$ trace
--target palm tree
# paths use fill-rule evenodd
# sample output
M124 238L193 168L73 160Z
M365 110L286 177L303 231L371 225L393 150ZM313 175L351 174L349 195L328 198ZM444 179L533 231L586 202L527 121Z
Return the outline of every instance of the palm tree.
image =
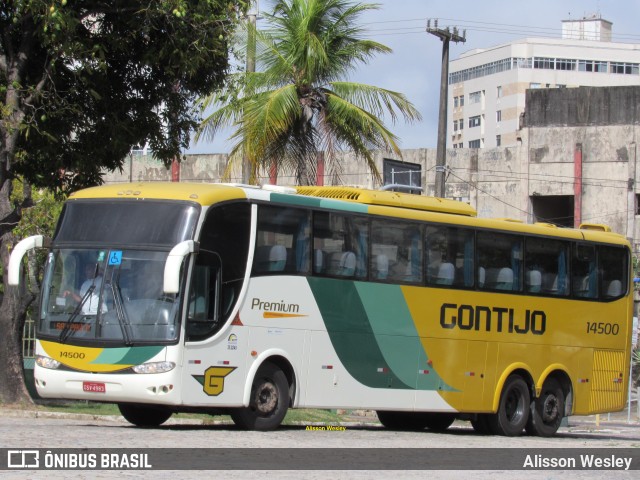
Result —
M401 155L396 136L380 120L387 112L394 123L400 113L407 121L420 120L420 114L403 94L377 87L343 80L360 63L364 63L378 53L391 53L390 49L382 44L363 38L363 29L355 23L362 12L379 7L375 4L354 3L347 0L276 0L272 13L264 15L269 28L248 32L256 37L256 58L257 72L244 72L231 79L233 87L203 99L203 109L213 105L220 108L203 120L197 135L212 138L223 126L236 128L231 137L235 143L231 152L232 161L245 155L253 165L254 179L258 170L275 164L280 171L294 172L299 185L308 185L315 178L318 154L324 152L326 169L333 183L338 183L342 169L336 154L341 150L350 150L365 163L379 181L380 176L371 153L371 149L383 149Z

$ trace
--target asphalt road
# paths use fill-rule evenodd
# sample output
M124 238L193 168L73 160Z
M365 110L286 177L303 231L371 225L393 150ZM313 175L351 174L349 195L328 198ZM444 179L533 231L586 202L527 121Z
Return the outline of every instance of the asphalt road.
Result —
M524 436L513 438L476 435L467 422L456 422L446 433L418 432L401 432L386 430L369 417L341 425L345 429L327 429L325 425L305 425L282 427L274 432L244 432L229 424L203 424L199 421L174 419L158 429L142 429L131 426L120 417L94 417L87 415L60 415L29 411L2 410L0 414L0 449L38 449L43 456L46 449L75 449L70 452L99 453L106 449L127 448L129 452L146 452L147 447L153 450L153 464L185 466L185 461L194 468L204 464L207 472L192 470L112 470L0 471L3 478L138 478L173 479L205 476L217 479L264 478L356 479L363 478L462 478L471 476L475 478L598 478L613 474L618 478L638 478L638 470L625 472L622 468L581 470L571 468L567 471L543 468L538 470L512 468L514 457L520 462L524 451L535 463L537 454L555 458L576 457L598 447L606 460L620 451L619 457L632 457L632 468L640 469L640 423L627 423L626 416L618 415L607 421L607 416L602 416L600 424L596 426L595 417L571 418L568 427L562 427L555 437L544 438ZM468 468L461 470L440 470L404 469L415 468L416 453L440 466L442 460L455 458ZM221 464L198 463L197 452L233 466L234 470L221 470ZM379 470L361 470L363 461L375 463ZM297 468L309 464L319 470L282 470L291 466ZM269 457L275 464L263 461ZM253 448L278 450L248 450Z

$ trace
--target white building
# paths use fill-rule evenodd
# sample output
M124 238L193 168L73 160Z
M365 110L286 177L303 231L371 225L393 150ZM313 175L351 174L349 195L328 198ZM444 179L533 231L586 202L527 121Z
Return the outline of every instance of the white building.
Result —
M532 88L559 88L583 86L627 86L640 85L640 44L611 43L611 23L597 16L589 18L563 21L562 38L527 38L494 47L469 51L450 63L449 75L447 148L486 148L517 145L520 117L524 111L526 90Z

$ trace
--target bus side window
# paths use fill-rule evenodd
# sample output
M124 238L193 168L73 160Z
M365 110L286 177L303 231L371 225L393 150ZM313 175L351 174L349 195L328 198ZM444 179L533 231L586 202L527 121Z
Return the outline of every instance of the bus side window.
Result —
M369 228L367 219L326 212L315 212L313 218L313 231L314 259L313 270L315 274L354 278L367 278L369 253L368 248Z
M388 219L372 219L371 262L370 266L372 279L378 281L385 281L410 284L421 283L423 272L423 231L421 225Z
M426 245L427 285L450 285L458 287L474 287L474 235L472 230L452 227L428 226L426 237Z
M191 341L201 339L215 334L229 317L234 303L238 298L247 265L249 245L251 211L249 203L241 202L212 207L208 213L199 235L200 251L196 257L193 283L184 301L194 302L189 308L187 326L187 339ZM207 273L198 272L198 267L204 268ZM201 324L195 323L204 317L205 321Z
M521 291L523 272L522 237L514 235L485 231L480 231L477 235L477 245L479 265L486 272L484 285L480 288L502 291Z
M628 254L626 249L620 247L598 246L598 264L601 277L601 287L600 298L607 300L618 298L626 294L627 288L627 280L624 274L628 268Z
M598 294L598 281L595 246L583 244L576 244L571 264L573 295L577 297L595 299Z
M215 331L220 321L221 299L221 277L220 260L216 253L201 251L196 258L188 297L187 336L189 340L203 338Z
M311 266L310 229L309 213L305 210L287 207L264 205L259 206L256 245L254 256L253 273L261 275L280 273L292 273L309 274Z
M568 270L569 242L544 238L530 237L526 239L524 260L525 270L525 292L531 293L564 296L569 294Z

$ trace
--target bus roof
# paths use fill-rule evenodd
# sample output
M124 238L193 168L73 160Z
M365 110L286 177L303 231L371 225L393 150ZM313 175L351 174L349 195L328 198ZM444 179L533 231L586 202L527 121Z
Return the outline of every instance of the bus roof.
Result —
M198 203L204 206L212 205L221 201L247 198L245 191L241 188L232 185L182 182L150 182L143 183L112 184L89 188L77 191L70 195L69 200L82 199L115 198L160 199L189 201Z
M139 183L112 184L80 190L70 195L69 200L108 198L163 199L195 202L205 206L228 200L261 199L298 205L317 206L385 216L394 216L419 220L436 221L464 226L497 229L506 231L620 244L628 244L628 240L622 235L612 232L606 225L584 224L578 229L562 228L546 223L527 224L516 220L500 218L477 218L475 209L464 202L420 195L337 186L319 187L315 186L293 187L266 186L262 188L248 185L177 182L143 182Z

